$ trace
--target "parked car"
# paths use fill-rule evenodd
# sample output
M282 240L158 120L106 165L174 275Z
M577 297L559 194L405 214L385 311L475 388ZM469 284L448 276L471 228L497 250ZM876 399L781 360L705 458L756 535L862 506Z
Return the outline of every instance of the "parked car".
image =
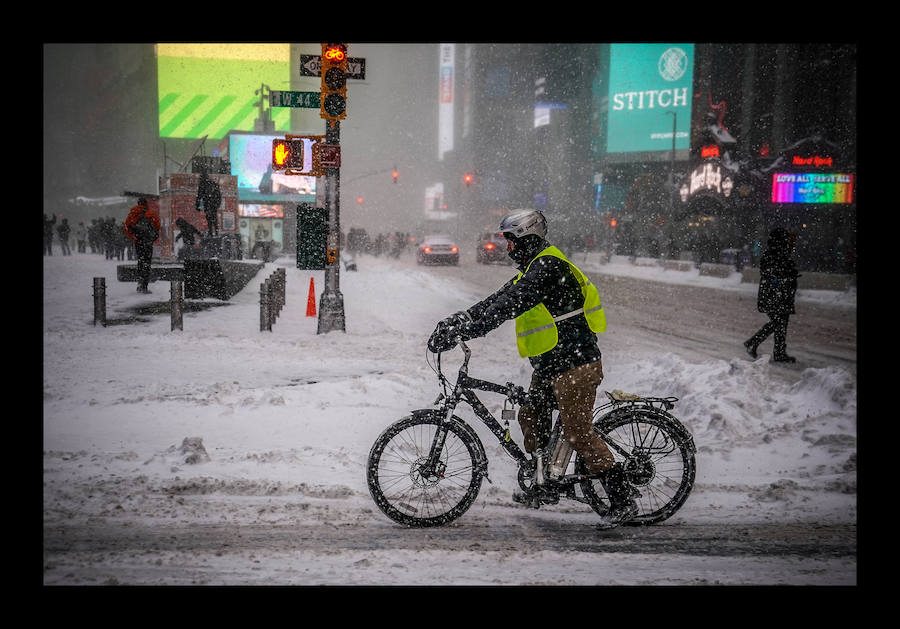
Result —
M500 233L484 232L479 237L477 243L476 258L478 263L484 264L497 262L508 263L512 263L507 254L507 241Z
M445 264L458 265L459 261L459 249L455 242L451 237L444 235L434 235L430 236L426 236L419 244L417 248L417 264Z

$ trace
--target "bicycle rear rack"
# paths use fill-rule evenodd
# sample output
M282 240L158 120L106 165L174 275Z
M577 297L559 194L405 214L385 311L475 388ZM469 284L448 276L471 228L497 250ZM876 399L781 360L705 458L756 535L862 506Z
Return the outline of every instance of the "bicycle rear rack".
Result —
M602 409L606 409L612 406L643 406L653 408L659 408L665 410L671 410L678 399L677 397L645 397L633 394L626 393L620 390L604 391L610 401L595 410L595 414Z

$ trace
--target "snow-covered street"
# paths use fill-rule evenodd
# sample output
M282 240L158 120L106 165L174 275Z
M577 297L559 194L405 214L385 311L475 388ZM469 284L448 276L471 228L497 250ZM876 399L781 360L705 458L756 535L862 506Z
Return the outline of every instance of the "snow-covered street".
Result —
M361 256L358 272L341 272L347 331L316 335L317 319L305 316L311 277L319 299L324 272L300 270L285 256L268 265L226 305L208 298L209 308L184 313L183 331L171 331L169 314L142 315L143 322L121 323L129 308L169 300L169 284L156 282L151 295L136 294L132 283L116 282L115 263L95 254L43 257L43 461L44 585L525 585L710 585L856 585L857 448L856 292L800 291L787 342L797 365L770 364L771 339L754 362L740 345L766 319L755 310L756 285L725 279L585 258L582 267L598 283L610 326L600 340L606 379L601 389L680 398L673 412L691 431L698 449L696 485L682 510L655 530L629 527L600 532L591 527L596 516L585 505L564 502L535 512L512 502L516 468L468 408L458 413L476 428L490 457L490 477L470 511L448 527L413 532L394 524L377 509L366 487L365 464L370 447L382 430L411 410L430 406L440 390L426 358L425 342L436 321L479 300L513 275L510 266L481 266L465 257L460 267L418 268L411 255L398 260ZM683 550L629 553L629 540L680 535L713 541L734 529L736 538L768 530L838 527L833 548L847 535L847 554L724 554ZM516 352L511 321L489 336L472 341L472 376L527 386L531 368ZM270 333L259 331L259 284L282 265L287 275L287 303ZM530 532L536 527L552 538L568 525L597 539L585 548L564 548ZM106 277L109 327L93 326L93 277ZM509 525L529 531L527 542L495 545L479 540ZM114 540L129 538L129 531L147 531L140 551ZM483 401L498 416L503 398L485 393ZM204 527L229 536L209 545ZM455 354L445 356L444 371L454 371ZM307 529L317 545L297 543Z

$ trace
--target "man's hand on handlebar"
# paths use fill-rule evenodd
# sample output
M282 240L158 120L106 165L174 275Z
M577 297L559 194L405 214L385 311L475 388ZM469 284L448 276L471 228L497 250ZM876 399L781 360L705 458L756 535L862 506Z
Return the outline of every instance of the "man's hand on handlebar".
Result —
M428 342L428 350L437 353L447 351L456 346L459 341L465 341L484 335L482 327L472 320L470 316L463 310L440 321L431 335Z
M447 351L451 349L457 345L457 338L450 334L454 327L449 325L446 320L442 320L437 325L430 337L427 344L429 351L436 353Z

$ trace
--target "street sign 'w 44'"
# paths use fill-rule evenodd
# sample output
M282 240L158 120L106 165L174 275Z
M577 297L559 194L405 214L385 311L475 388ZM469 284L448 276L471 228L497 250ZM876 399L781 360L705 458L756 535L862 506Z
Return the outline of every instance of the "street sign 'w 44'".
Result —
M316 108L320 108L320 92L276 91L271 89L269 93L270 99L270 106L275 107Z

